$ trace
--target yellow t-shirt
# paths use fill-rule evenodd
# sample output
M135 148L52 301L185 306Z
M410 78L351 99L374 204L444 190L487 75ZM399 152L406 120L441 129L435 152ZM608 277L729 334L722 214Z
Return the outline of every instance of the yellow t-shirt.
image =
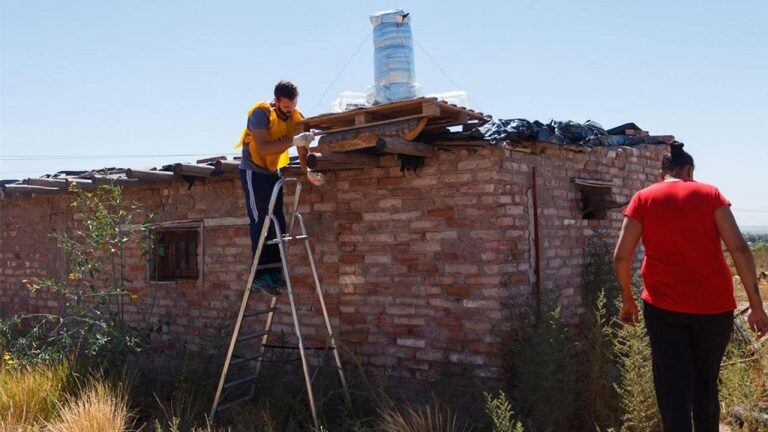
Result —
M262 129L266 126L267 133L270 141L279 141L287 139L296 135L296 126L304 117L298 110L294 110L287 120L281 119L276 110L269 102L263 101L254 105L248 112L248 125L243 132L238 147L243 147L243 162L240 166L247 169L249 164L274 172L290 163L289 151L274 155L263 155L252 138L251 129ZM268 119L265 125L264 119Z

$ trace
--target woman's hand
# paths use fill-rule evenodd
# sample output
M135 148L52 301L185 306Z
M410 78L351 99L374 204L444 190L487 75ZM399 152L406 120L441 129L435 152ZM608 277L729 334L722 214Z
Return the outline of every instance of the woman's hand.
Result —
M747 319L749 326L752 330L756 332L758 339L763 337L768 331L768 316L763 308L752 308L749 313Z
M637 304L634 299L626 299L622 301L622 306L620 312L620 320L625 324L634 326L638 321L638 308Z

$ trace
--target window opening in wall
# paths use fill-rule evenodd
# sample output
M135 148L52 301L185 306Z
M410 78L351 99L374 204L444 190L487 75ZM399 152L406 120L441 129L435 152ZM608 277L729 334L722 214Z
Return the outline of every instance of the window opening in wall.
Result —
M151 250L150 281L157 281L198 280L200 272L199 266L200 232L197 228L188 228L184 229L178 228L159 228L155 230L154 245Z
M580 190L581 196L581 210L583 219L592 220L604 220L607 216L607 210L620 207L623 205L616 202L611 192L612 183L609 181L592 179L576 178L573 181Z

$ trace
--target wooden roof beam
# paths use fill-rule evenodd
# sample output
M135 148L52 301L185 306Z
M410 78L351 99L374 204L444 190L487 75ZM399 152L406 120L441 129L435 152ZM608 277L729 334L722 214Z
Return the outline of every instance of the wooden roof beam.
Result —
M39 194L58 194L65 191L56 187L48 187L28 185L18 184L7 184L2 186L2 190L4 194L9 195L16 195Z
M126 172L126 177L130 179L136 179L145 182L164 182L183 181L183 179L172 172L165 171L145 170L128 169Z
M27 178L22 181L23 185L38 186L43 187L56 188L62 190L66 190L68 184L65 179L39 178Z
M379 157L375 155L356 153L330 153L324 154L314 153L310 153L307 158L307 165L309 169L322 171L327 170L358 169L367 168L373 168L379 166Z
M377 140L376 147L377 150L385 153L400 154L415 156L433 157L437 155L437 150L435 146L428 144L404 140L399 138L389 137L382 137Z

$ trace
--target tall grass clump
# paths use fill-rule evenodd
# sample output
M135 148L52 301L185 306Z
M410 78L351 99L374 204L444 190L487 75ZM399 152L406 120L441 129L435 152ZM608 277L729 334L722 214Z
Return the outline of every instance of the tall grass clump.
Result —
M455 414L443 404L438 402L435 404L423 407L399 407L394 405L390 405L382 408L379 412L380 419L375 430L379 432L469 432L473 429L465 424L460 425Z
M9 359L0 368L0 424L1 430L21 430L25 427L33 427L46 421L53 419L56 415L60 401L64 399L66 393L74 388L74 381L71 369L67 363L61 363L54 365L42 365L20 366L8 365Z
M57 418L53 421L47 423L47 432L126 432L130 430L132 419L127 407L127 401L123 391L112 388L102 381L94 380L78 395L70 395L66 398L66 402L61 406Z

